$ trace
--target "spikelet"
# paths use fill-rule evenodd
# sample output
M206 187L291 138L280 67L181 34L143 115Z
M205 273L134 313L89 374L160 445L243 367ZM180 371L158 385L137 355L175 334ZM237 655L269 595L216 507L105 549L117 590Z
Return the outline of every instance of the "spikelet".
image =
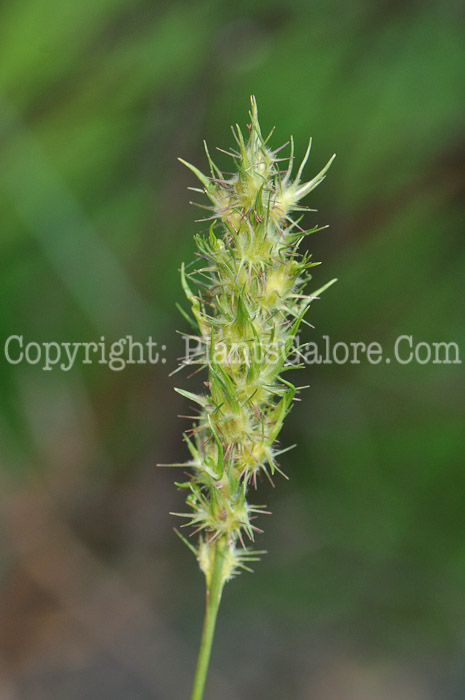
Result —
M311 296L304 294L313 264L308 253L299 254L298 249L304 236L320 229L302 230L297 219L305 209L298 202L322 182L334 158L309 182L301 182L302 172L310 152L311 141L296 175L292 178L294 155L293 140L289 158L277 157L281 149L271 150L260 129L256 101L252 96L247 138L237 124L233 131L236 147L229 152L236 170L233 175L224 175L213 162L205 145L211 175L206 176L192 165L180 159L198 178L209 201L206 221L211 221L208 234L194 237L202 265L187 273L183 265L181 272L183 288L191 307L191 314L185 314L195 329L196 352L183 359L183 365L195 365L208 371L205 394L197 395L182 389L176 390L197 406L198 415L192 428L184 437L190 452L190 479L176 485L187 490L188 513L179 513L200 537L197 548L182 537L196 556L210 586L215 552L221 546L223 554L222 581L226 581L260 555L246 546L258 529L252 521L266 510L247 501L251 486L256 488L259 475L265 474L270 480L278 469L277 457L280 452L277 439L285 418L291 408L297 388L283 376L289 367L297 332L312 301L327 285ZM280 169L283 161L288 161L288 168Z

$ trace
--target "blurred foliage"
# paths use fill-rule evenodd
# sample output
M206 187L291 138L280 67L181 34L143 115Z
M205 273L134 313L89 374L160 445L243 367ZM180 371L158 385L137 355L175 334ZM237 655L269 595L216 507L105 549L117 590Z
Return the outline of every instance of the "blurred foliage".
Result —
M193 657L200 614L202 579L171 532L169 514L181 501L168 475L153 465L185 457L178 414L187 411L168 376L183 348L176 330L185 326L174 305L182 299L178 271L181 261L193 259L196 210L188 208L185 186L196 184L175 160L178 154L203 167L202 139L225 148L231 143L230 123L244 123L250 93L256 94L264 130L276 123L275 144L293 134L301 156L310 134L314 145L307 174L317 173L334 150L339 154L327 180L309 199L320 212L307 214L307 224L330 223L330 229L310 238L311 251L325 264L315 272L315 286L335 276L340 280L313 308L314 330L304 340L380 341L390 351L398 334L412 335L416 342L455 341L464 347L463 277L464 273L463 200L465 145L463 126L465 52L462 7L457 1L345 3L341 0L166 3L116 0L69 1L11 0L0 7L0 94L1 338L22 333L27 341L115 340L128 334L167 344L167 365L137 365L117 374L106 367L79 365L67 373L1 362L0 426L4 496L35 493L37 479L51 495L62 518L88 549L134 583L192 642ZM366 657L410 659L411 664L428 662L428 690L414 697L462 698L465 564L464 365L313 365L299 379L312 385L291 415L284 440L299 446L281 460L291 478L274 491L262 484L262 499L274 510L260 544L271 550L252 577L243 576L227 591L217 662L236 683L234 655L240 655L244 625L274 640L267 624L279 630L280 652L264 640L254 671L245 669L240 697L308 697L297 660L282 672L286 691L270 670L273 658L290 658L298 639L313 649L343 646ZM20 556L6 535L2 547L4 591Z

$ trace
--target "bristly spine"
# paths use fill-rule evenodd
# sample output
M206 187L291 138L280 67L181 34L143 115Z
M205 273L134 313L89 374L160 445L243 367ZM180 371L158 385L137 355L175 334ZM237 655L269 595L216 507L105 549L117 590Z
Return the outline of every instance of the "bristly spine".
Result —
M306 231L300 225L301 212L307 209L298 203L322 182L334 158L309 182L300 181L310 151L311 141L301 165L293 179L294 145L290 140L290 157L282 158L280 148L273 151L261 133L256 102L252 96L248 134L244 135L237 124L233 130L236 146L229 152L235 169L234 175L225 174L215 165L205 145L211 175L206 176L193 166L180 159L198 178L209 201L204 221L211 221L208 233L194 237L202 264L188 273L182 266L182 284L191 309L190 321L195 330L197 353L184 359L182 365L196 365L208 371L205 393L197 395L181 389L176 390L195 404L198 412L191 430L184 435L191 457L189 479L176 485L187 490L188 513L179 513L199 536L198 546L181 537L195 554L210 586L216 553L222 549L222 584L261 554L249 549L245 541L254 541L255 517L266 512L264 506L251 505L248 500L251 486L256 488L258 475L265 474L270 480L279 468L276 457L284 451L278 448L277 438L298 389L283 376L290 366L297 332L312 301L327 285L310 296L304 292L314 263L308 253L301 255L298 249L304 236L319 230L318 226Z

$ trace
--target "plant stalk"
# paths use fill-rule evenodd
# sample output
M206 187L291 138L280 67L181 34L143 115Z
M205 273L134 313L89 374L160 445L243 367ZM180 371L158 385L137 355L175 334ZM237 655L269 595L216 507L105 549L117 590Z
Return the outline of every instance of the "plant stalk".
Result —
M205 686L209 663L217 616L221 598L224 583L222 579L224 553L222 544L218 543L215 549L215 554L213 571L211 580L206 592L206 606L203 630L197 664L192 693L191 700L202 700Z

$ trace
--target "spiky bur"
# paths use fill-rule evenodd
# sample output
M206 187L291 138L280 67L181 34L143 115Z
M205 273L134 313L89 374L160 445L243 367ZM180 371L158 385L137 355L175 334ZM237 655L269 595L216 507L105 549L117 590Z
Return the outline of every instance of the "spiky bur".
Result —
M180 389L176 390L196 405L198 412L192 428L184 437L191 455L189 479L177 486L188 490L187 503L190 512L180 513L199 535L198 547L183 539L195 554L210 586L213 578L217 553L222 551L221 585L260 554L248 548L245 541L254 541L255 518L265 511L263 506L250 504L247 497L251 487L256 488L259 475L270 477L278 470L278 436L298 389L283 376L290 367L297 332L312 301L327 285L310 296L304 293L313 264L308 253L301 255L298 249L303 237L319 229L303 230L296 219L306 209L298 203L323 180L334 158L309 182L301 182L302 172L310 152L310 143L302 163L293 179L294 148L292 138L288 158L277 157L283 147L272 150L260 130L255 100L252 96L248 133L245 137L238 125L233 130L236 146L230 153L235 172L225 174L214 164L205 145L210 171L209 177L180 159L199 179L203 187L195 191L206 194L209 200L207 221L212 221L208 233L194 237L202 264L188 273L182 267L182 284L193 314L188 317L196 332L190 338L190 347L195 340L197 351L184 359L182 365L196 364L208 371L205 394L199 395Z

